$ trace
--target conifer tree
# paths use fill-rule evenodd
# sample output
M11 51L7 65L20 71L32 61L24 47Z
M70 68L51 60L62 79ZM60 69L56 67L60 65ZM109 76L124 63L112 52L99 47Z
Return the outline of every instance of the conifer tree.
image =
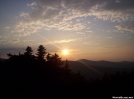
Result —
M32 55L33 51L31 47L28 46L26 49L26 53L25 51L24 55Z
M69 64L67 59L66 58L65 65L64 69L67 76L68 75L72 72L71 71L69 68Z
M60 67L63 63L61 60L61 59L58 54L54 53L56 54L52 55L51 60L54 65Z
M41 44L37 50L37 59L40 60L44 59L45 55L46 55L46 50L44 46L43 48L43 44L42 46Z

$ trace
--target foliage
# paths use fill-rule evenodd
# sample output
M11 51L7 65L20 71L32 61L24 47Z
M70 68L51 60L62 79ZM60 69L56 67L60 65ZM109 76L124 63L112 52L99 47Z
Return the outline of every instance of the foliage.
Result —
M37 59L39 60L43 60L45 55L46 55L46 50L44 46L43 48L43 44L42 46L41 44L37 50Z
M31 47L28 46L26 49L26 52L23 54L28 55L30 55L28 56L32 55L33 51Z
M78 98L85 99L89 98L89 97L93 99L98 96L99 97L104 96L102 97L111 96L109 97L110 99L113 95L116 96L122 95L131 96L133 92L134 81L134 72L130 73L122 72L123 73L118 72L114 75L110 75L106 72L103 76L102 79L91 80L87 81L79 72L75 74L69 69L69 65L68 60L66 60L64 66L62 61L58 54L55 53L54 55L47 53L45 47L44 48L41 44L37 50L37 56L34 55L33 52L32 48L28 46L25 53L23 54L19 53L18 55L12 55L11 53L7 54L10 58L8 60L4 62L0 62L1 83L1 88L0 88L4 97L12 97L23 98L27 97L32 98L37 98L41 97L46 98L50 97L51 98L60 98L60 97L68 99L73 97Z

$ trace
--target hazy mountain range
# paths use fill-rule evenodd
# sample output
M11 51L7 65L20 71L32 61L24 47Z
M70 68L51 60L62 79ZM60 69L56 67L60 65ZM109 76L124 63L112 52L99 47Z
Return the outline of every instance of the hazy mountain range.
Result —
M68 61L68 62L70 66L69 68L74 72L78 72L78 71L84 76L86 76L84 77L88 79L93 78L101 78L101 74L102 75L107 72L109 74L115 74L118 70L119 72L123 72L125 71L129 73L130 72L134 71L134 62L130 62L126 61L118 62L102 61L94 61L83 59L81 59L77 61Z
M118 70L119 72L123 72L125 71L129 73L130 72L134 71L134 62L130 62L126 61L118 62L102 61L94 61L83 59L79 59L81 60L73 61L68 61L69 65L69 67L72 71L73 72L77 73L79 71L81 74L82 75L87 79L94 78L101 78L103 74L107 72L109 74L115 74ZM3 62L8 59L4 59L0 58L0 61L4 61Z

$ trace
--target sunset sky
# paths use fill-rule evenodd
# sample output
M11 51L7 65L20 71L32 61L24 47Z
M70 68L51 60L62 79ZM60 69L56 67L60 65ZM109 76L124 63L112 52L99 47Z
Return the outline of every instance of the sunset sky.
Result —
M39 45L43 45L47 50L47 52L59 54L62 59L75 60L82 59L97 60L120 61L134 61L134 0L1 0L0 5L0 58L7 58L7 53L18 54L19 52L23 53L27 46L31 46L35 53ZM67 55L63 55L62 52L65 49L69 50Z

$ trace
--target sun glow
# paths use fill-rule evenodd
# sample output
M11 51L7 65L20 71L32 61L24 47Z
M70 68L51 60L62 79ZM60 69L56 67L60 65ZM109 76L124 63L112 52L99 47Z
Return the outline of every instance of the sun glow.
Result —
M66 49L64 50L62 50L62 54L64 55L68 55L69 51Z

